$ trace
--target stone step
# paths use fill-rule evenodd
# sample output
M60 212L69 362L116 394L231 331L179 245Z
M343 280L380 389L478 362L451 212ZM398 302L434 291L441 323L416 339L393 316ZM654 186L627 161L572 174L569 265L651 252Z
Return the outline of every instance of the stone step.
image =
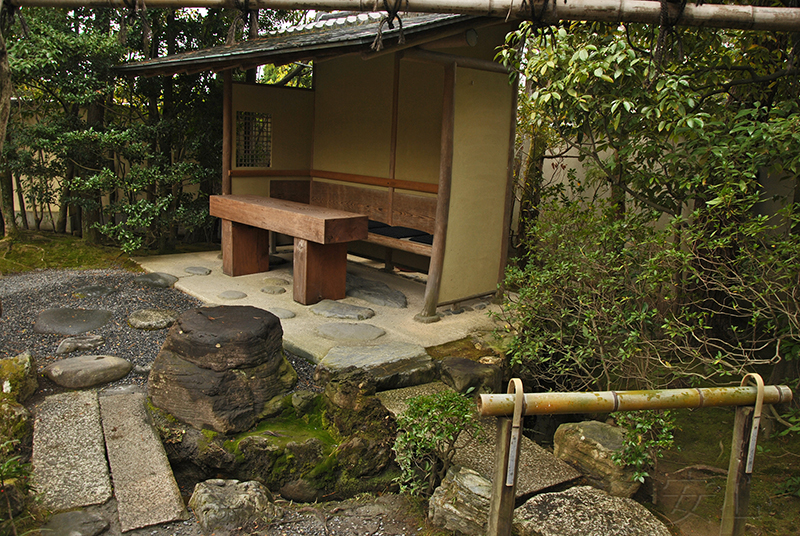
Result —
M117 503L121 531L126 532L134 529L189 518L161 442L146 411L144 394L137 392L112 393L100 397L100 405L107 452Z
M49 396L34 408L35 417L32 462L34 480L45 507L53 513L91 505L104 503L111 498L111 485L107 463L97 395L96 391L75 391Z
M522 435L517 487L516 492L517 497L527 497L551 487L575 480L581 476L577 471L531 440ZM497 419L492 417L481 418L483 432L480 438L474 439L462 436L457 443L457 452L453 460L454 464L469 468L491 481L493 473L496 444ZM431 395L450 388L440 381L426 384L377 393L378 397L391 413L396 416L406 410L408 399L422 395Z

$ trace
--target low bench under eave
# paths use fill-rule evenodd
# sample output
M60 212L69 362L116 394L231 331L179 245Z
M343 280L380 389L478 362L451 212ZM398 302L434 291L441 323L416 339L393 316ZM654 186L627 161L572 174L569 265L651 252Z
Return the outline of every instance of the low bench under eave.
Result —
M210 197L210 214L222 220L223 273L230 276L236 276L269 271L269 230L294 237L294 274L293 297L296 302L306 305L314 304L323 299L339 300L345 297L347 242L366 239L368 235L368 216L333 209L273 198L257 196L222 195Z

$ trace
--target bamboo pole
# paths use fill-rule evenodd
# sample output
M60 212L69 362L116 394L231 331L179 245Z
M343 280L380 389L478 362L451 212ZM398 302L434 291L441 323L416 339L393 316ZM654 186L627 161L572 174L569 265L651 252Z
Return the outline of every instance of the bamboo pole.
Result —
M526 415L582 413L608 413L618 411L629 411L647 409L694 408L717 406L738 406L753 405L757 397L757 388L753 386L742 386L738 387L669 389L649 391L617 391L565 393L525 393ZM514 396L506 394L482 394L478 403L478 408L482 416L502 416L514 414ZM792 391L786 386L773 386L764 387L763 404L778 404L790 402L792 398Z
M776 31L800 31L800 8L777 8L745 5L701 4L688 3L681 14L679 3L669 3L670 16L678 25L706 27ZM534 9L543 23L554 23L560 20L597 21L608 22L633 22L660 24L661 3L650 0L570 0L566 2L551 1L543 8L544 0L533 0ZM496 17L529 18L531 13L529 4L512 0L408 0L404 7L406 12L455 13ZM249 0L249 9L334 10L359 11L365 12L375 10L375 0ZM131 5L128 0L10 0L10 4L17 6L74 8L81 7L104 7L127 8ZM148 8L177 8L186 7L209 8L241 8L240 0L147 0Z

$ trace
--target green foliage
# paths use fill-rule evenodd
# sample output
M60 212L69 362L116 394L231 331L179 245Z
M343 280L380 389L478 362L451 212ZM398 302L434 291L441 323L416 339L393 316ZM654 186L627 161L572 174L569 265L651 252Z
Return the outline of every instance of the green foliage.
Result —
M513 360L529 369L532 381L547 389L660 387L679 377L716 380L796 357L800 328L796 281L800 275L798 227L800 208L800 83L792 66L792 40L781 34L693 29L674 30L658 55L653 32L636 25L575 24L540 33L525 24L508 36L508 45L498 56L524 76L526 84L519 101L532 139L549 146L538 150L543 163L530 208L521 203L519 264L508 272L505 318L514 336Z
M658 459L663 458L663 451L673 446L675 425L673 414L669 410L663 411L645 410L647 411L621 412L613 415L619 425L627 429L623 448L612 455L613 461L619 465L634 467L634 473L632 479L643 483L646 477L650 476L648 471L656 468Z
M31 481L32 469L30 464L22 461L22 457L15 454L14 450L16 441L6 441L0 445L0 493L4 498L5 504L0 505L0 511L4 511L0 518L0 528L7 526L3 523L4 519L10 526L12 534L18 535L17 527L21 520L20 518L15 519L9 490L5 486L13 483L23 500L31 487Z
M463 432L475 436L481 430L476 414L475 406L471 399L452 391L445 391L437 394L416 397L408 400L408 408L398 418L399 431L393 449L396 455L396 460L402 471L399 481L402 491L414 495L429 496L448 470L456 453L456 443Z

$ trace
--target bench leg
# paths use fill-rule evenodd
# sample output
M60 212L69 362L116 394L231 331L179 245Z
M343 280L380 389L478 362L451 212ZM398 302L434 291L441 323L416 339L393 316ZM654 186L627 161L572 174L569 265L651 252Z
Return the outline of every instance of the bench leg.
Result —
M222 220L222 239L223 273L230 276L237 276L269 271L269 231L228 220Z
M293 275L294 281L293 289L295 301L304 305L310 305L318 302L322 299L338 300L345 298L347 247L347 243L321 244L302 239L294 238L294 271Z

